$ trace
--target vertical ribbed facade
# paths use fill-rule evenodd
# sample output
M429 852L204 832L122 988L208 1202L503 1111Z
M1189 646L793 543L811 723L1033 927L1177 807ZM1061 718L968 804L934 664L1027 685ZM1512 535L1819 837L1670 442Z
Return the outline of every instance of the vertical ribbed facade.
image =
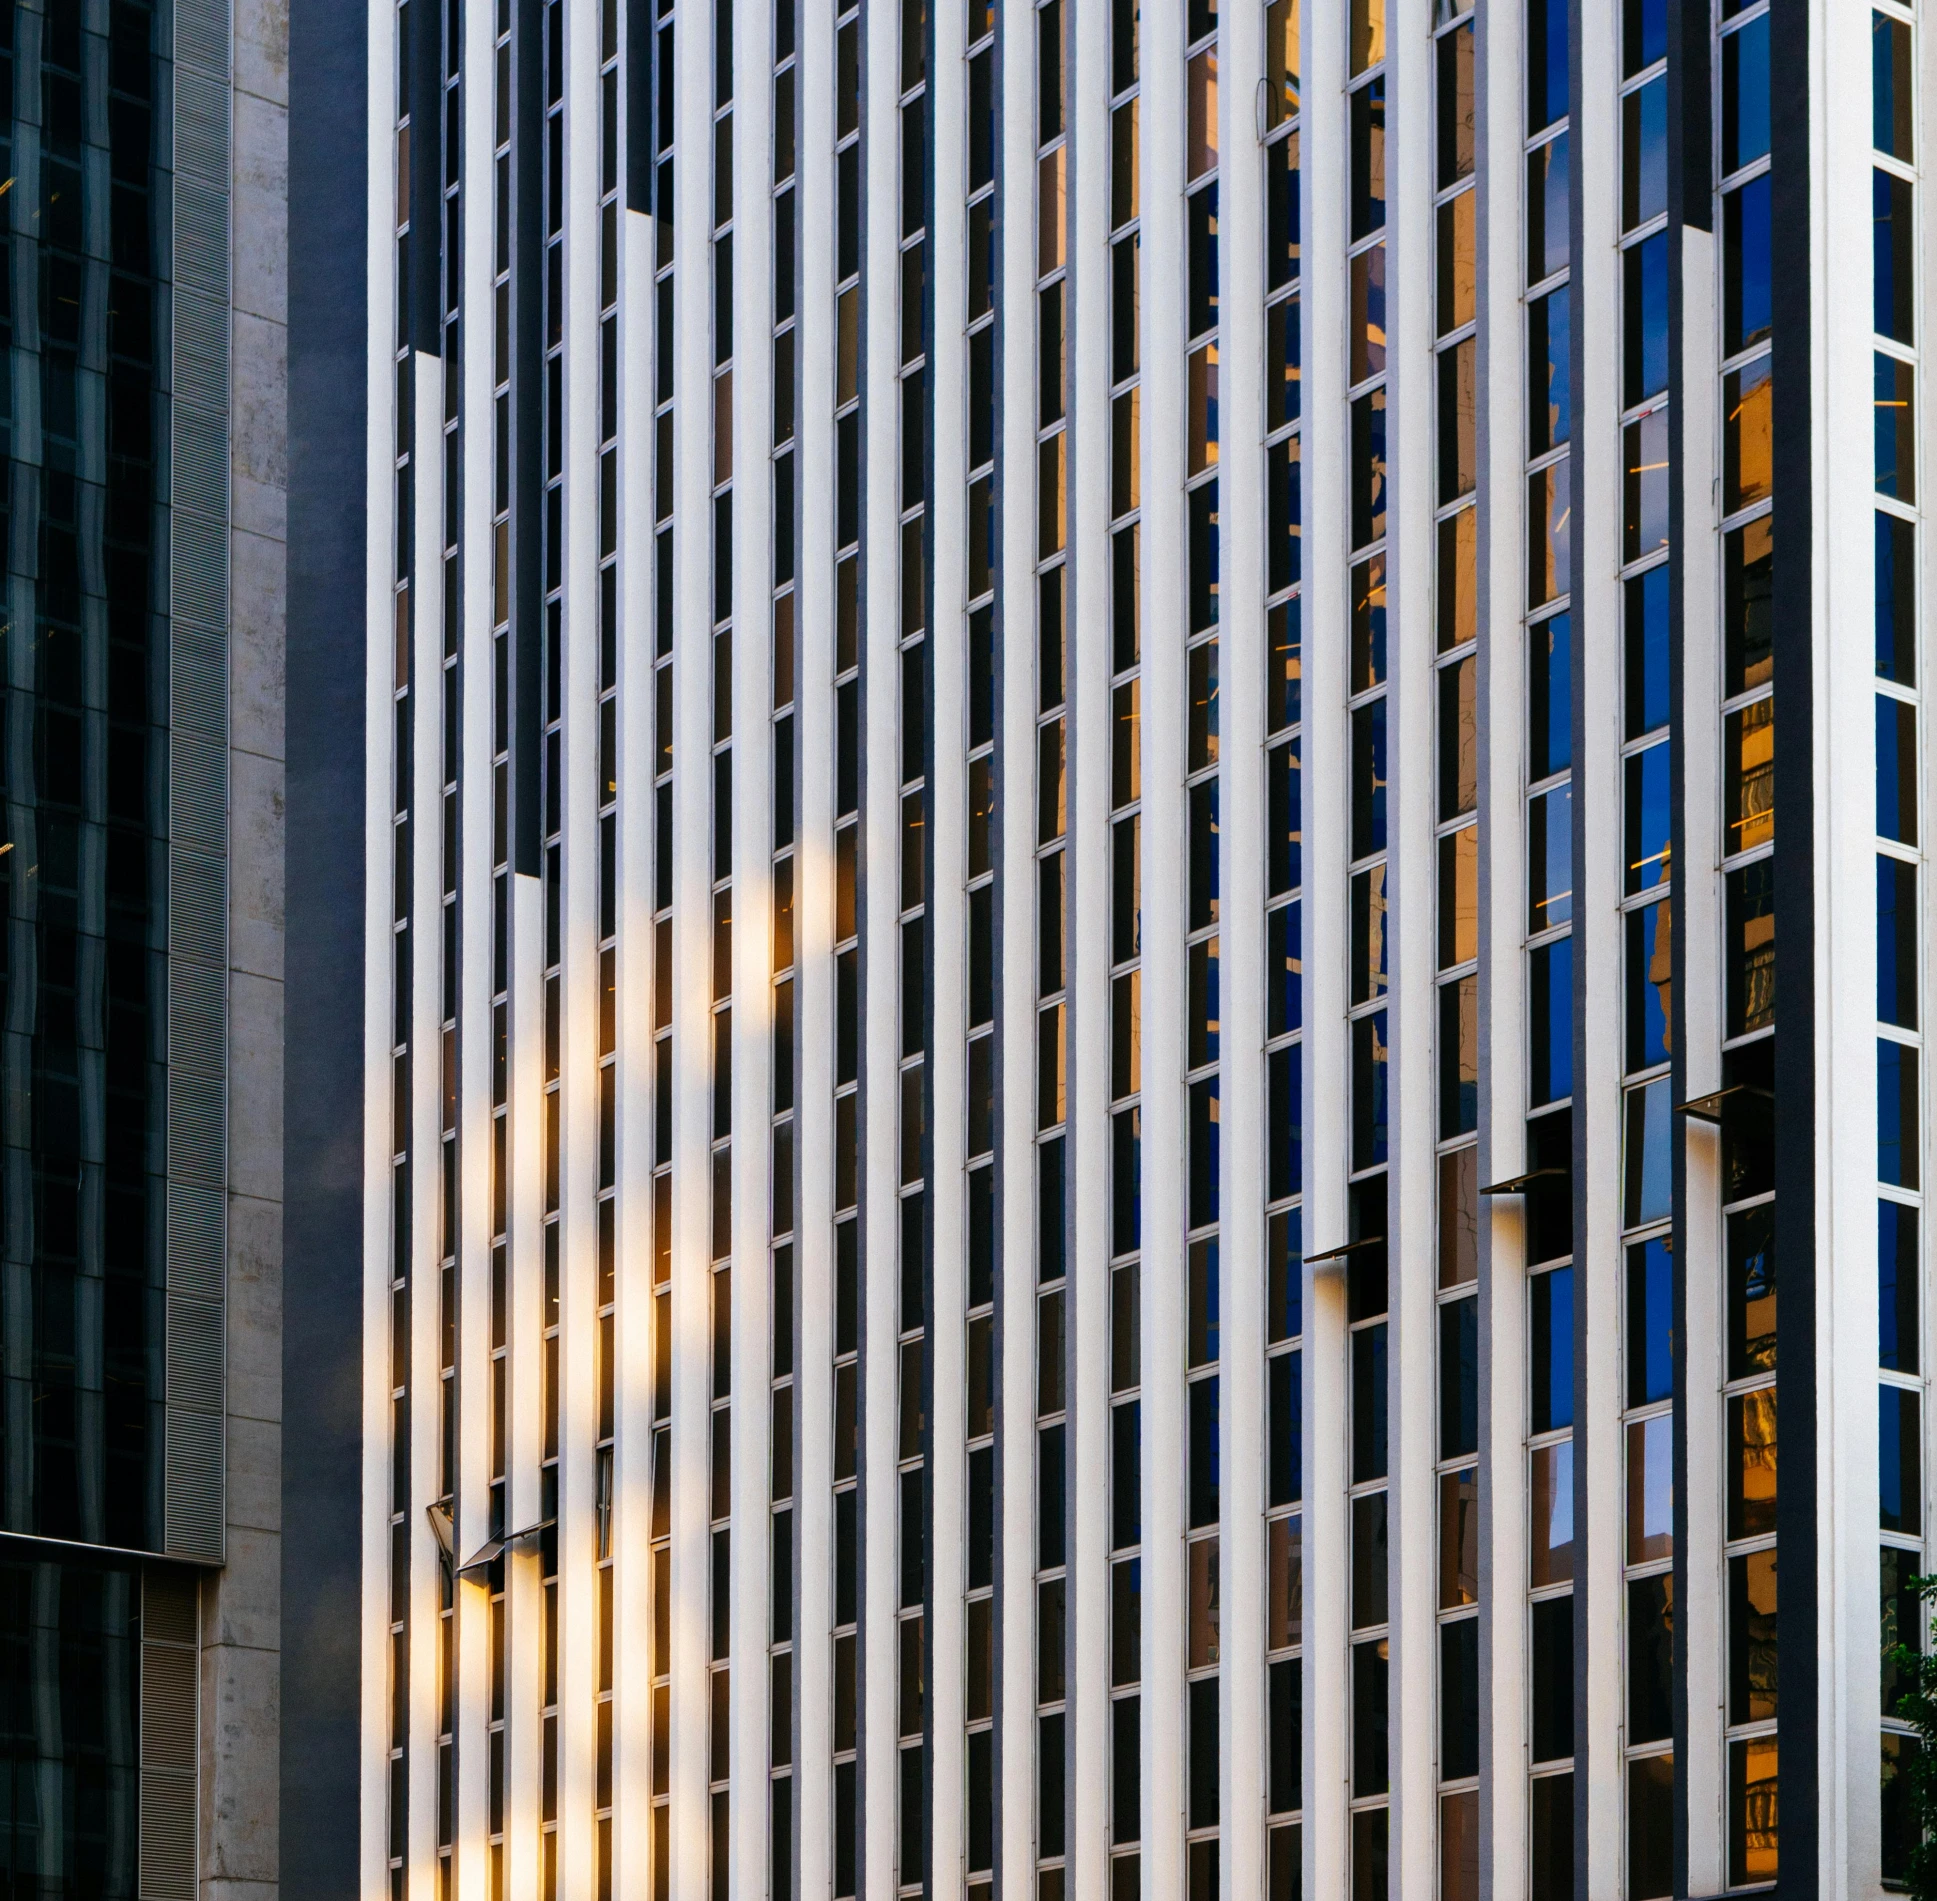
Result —
M1621 0L464 0L375 0L370 13L364 1218L363 1877L402 1901L942 1896L1134 1901L1705 1895L1739 1887L1866 1895L1904 1869L1906 1737L1878 1643L1915 1630L1926 1526L1921 1016L1920 106L1929 93L1915 9Z

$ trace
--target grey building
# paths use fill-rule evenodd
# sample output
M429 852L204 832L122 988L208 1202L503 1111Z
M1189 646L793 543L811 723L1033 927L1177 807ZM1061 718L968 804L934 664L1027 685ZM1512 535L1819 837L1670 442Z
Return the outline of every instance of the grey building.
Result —
M0 194L7 363L4 549L4 1030L0 1032L0 1643L5 1643L0 1879L13 1894L125 1897L268 1891L277 1877L273 1764L278 1649L281 1167L284 27L275 6L188 0L19 0L0 11L8 145Z

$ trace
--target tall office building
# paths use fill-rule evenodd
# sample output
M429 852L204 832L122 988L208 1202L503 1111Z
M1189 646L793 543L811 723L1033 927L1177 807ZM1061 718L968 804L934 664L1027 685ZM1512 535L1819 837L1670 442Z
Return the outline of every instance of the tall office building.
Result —
M193 0L11 0L0 8L3 407L0 902L5 912L0 1097L0 1882L9 1894L113 1901L188 1896L199 1874L274 1882L275 1838L254 1820L273 1796L279 1143L281 511L280 118L274 20L264 6Z
M1932 66L1912 0L1302 0L408 0L297 16L292 347L288 1543L282 1845L291 1894L1090 1901L1877 1894L1915 1838L1885 1640L1915 1633L1928 1512L1922 1096L1920 346L1933 247L1917 198Z

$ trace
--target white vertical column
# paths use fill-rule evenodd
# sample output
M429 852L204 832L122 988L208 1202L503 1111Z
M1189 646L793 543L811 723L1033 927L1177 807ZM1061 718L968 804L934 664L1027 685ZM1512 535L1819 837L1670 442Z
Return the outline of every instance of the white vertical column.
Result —
M1035 1430L1036 1128L1036 621L1038 345L1035 305L1038 247L1036 18L1032 8L1018 5L998 13L997 196L998 508L1000 537L995 610L999 655L996 933L998 1072L996 1109L998 1190L996 1586L997 1650L997 1867L1007 1894L1026 1895L1033 1884L1036 1834L1034 1581L1038 1503Z
M1179 897L1188 889L1188 810L1184 791L1187 688L1183 641L1188 599L1185 412L1187 254L1182 188L1186 160L1185 23L1181 0L1151 0L1140 18L1141 133L1142 805L1142 1040L1141 1433L1142 1437L1141 1892L1146 1901L1179 1901L1185 1875L1185 1446L1187 1427L1183 1378L1187 1132L1184 1115L1185 919Z
M772 588L774 539L772 460L773 213L771 148L774 52L771 7L746 4L733 9L735 90L733 116L734 225L733 514L733 793L731 1385L731 1554L729 1770L732 1778L729 1887L736 1895L764 1895L770 1870L770 1474L772 1289L770 1176L773 1048L773 722Z
M458 1448L454 1508L455 1562L462 1563L486 1538L489 1520L492 1119L491 1067L493 648L492 573L493 400L485 354L492 331L496 189L494 167L494 22L488 10L471 6L463 12L463 162L459 202L464 226L461 336L474 368L461 385L461 449L465 505L461 531L462 625L459 638L461 714L459 921L459 1197ZM482 1743L490 1716L490 1596L483 1587L459 1585L455 1594L457 1685L453 1722L457 1743L454 1874L459 1901L483 1901L489 1890L488 1753Z
M1304 625L1305 934L1306 944L1304 1239L1308 1258L1346 1240L1349 1101L1347 986L1350 733L1347 706L1349 428L1346 389L1348 155L1346 8L1308 6L1304 11L1303 163L1305 476ZM1306 1893L1334 1901L1346 1895L1349 1870L1348 1394L1345 1283L1338 1261L1306 1267L1303 1358L1304 1784L1303 1858Z
M799 1459L795 1507L799 1601L795 1657L799 1742L795 1774L801 1896L825 1896L832 1884L832 1582L833 1116L829 1113L834 1077L833 677L834 259L828 210L834 203L834 10L829 0L800 0L797 34L801 134L797 192L800 205L797 458L803 472L797 594L801 684L796 715L801 782L796 871L796 1011L801 1030L798 1100L799 1175L796 1255L800 1328L796 1407Z
M614 1457L614 1760L613 1849L614 1891L621 1901L643 1901L650 1891L651 1611L649 1596L652 1420L653 1186L654 641L653 429L656 323L653 284L657 221L637 212L620 212L620 568L618 680L619 809L618 824L617 1056L615 1346L619 1367ZM652 114L653 101L622 88L626 114Z
M600 102L598 14L567 10L564 25L564 387L562 423L565 473L562 625L560 1055L557 1591L557 1882L560 1895L595 1890L594 1799L598 1624L595 1474L598 1432L597 1199L599 1188L599 916L601 875L598 807L599 585L599 246Z
M680 13L675 116L674 565L673 696L674 770L672 958L671 1571L669 1786L669 1867L672 1893L683 1901L706 1892L709 1864L710 1468L711 841L712 367L713 347L712 167L713 25L710 9L687 7Z
M1574 403L1571 654L1582 717L1572 767L1577 841L1573 870L1572 928L1584 1022L1573 1092L1576 1148L1585 1145L1585 1251L1574 1264L1577 1328L1575 1429L1576 1499L1574 1645L1585 1662L1585 1705L1576 1720L1576 1817L1585 1792L1587 1826L1575 1833L1575 1857L1594 1898L1624 1893L1625 1558L1622 1126L1624 1053L1623 778L1624 657L1621 558L1621 311L1619 81L1622 70L1622 8L1612 0L1581 0L1580 75L1569 136L1582 183L1580 237L1571 254L1569 295L1582 372Z
M929 1477L931 1524L927 1647L930 1750L931 1895L949 1901L959 1893L966 1848L964 1615L966 1500L965 1161L966 803L965 741L966 616L964 391L967 371L964 325L967 64L964 7L936 5L930 70L934 210L926 247L932 338L928 372L932 386L931 615L928 642L933 711L929 795L932 1130L930 1170L931 1245Z
M1389 0L1387 15L1387 488L1388 809L1390 821L1385 923L1390 1005L1388 1252L1390 1443L1388 1514L1390 1630L1390 1878L1394 1894L1431 1894L1436 1884L1437 1594L1438 1311L1435 1300L1436 970L1436 644L1433 513L1437 483L1433 273L1435 140L1434 49L1430 0Z
M1478 723L1480 739L1479 953L1480 983L1480 1181L1485 1184L1523 1172L1526 1097L1523 820L1521 809L1525 715L1526 486L1522 473L1526 436L1522 272L1523 20L1518 8L1481 9L1476 18L1477 210L1480 424ZM1481 1878L1497 1901L1520 1901L1527 1888L1528 1842L1525 1634L1528 1567L1524 1516L1526 1339L1525 1220L1521 1197L1488 1200L1480 1215L1480 1476Z
M1071 1901L1106 1901L1110 1776L1109 1417L1110 1093L1109 947L1103 929L1085 925L1109 917L1111 625L1109 499L1109 8L1079 4L1073 9L1073 55L1067 89L1070 118L1070 411L1067 714L1069 722L1069 871L1065 939L1073 1023L1067 1141L1074 1238L1069 1278L1071 1542L1066 1635L1070 1722L1067 1767L1072 1799L1067 1885Z
M898 1447L900 986L898 829L900 780L899 699L901 437L899 253L900 218L900 8L879 4L864 9L863 195L865 204L862 298L864 465L862 664L863 732L861 955L863 973L862 1362L860 1469L862 1473L860 1753L862 1828L858 1848L863 1893L882 1898L895 1892L899 1817L897 1692L900 1519Z
M1877 1265L1878 1134L1875 661L1865 632L1875 624L1874 449L1870 278L1872 133L1869 22L1812 8L1811 255L1813 725L1806 732L1779 696L1774 710L1779 757L1804 744L1811 748L1814 800L1816 1167L1814 1328L1816 1337L1817 1816L1819 1892L1828 1895L1876 1893L1880 1880L1879 1674L1873 1664L1877 1637L1879 1515ZM1929 27L1920 23L1923 174L1917 188L1922 226L1918 402L1930 404ZM1922 1176L1930 1208L1930 989L1923 988ZM1923 1524L1927 1540L1934 1518L1928 1388L1924 1402ZM1928 499L1919 532L1923 586L1929 587ZM1918 681L1929 704L1929 636ZM1921 477L1927 499L1933 470L1926 445ZM1926 1264L1919 1293L1928 1307L1931 1285Z
M1265 411L1262 247L1250 236L1267 228L1257 100L1264 78L1264 6L1242 0L1220 16L1219 175L1220 252L1219 361L1221 592L1217 705L1220 734L1221 1025L1220 1335L1222 1350L1220 1621L1221 1883L1233 1901L1262 1894L1268 1740L1265 1701L1264 1521L1269 1454L1261 1343L1267 1338L1264 1198L1268 1172L1265 1080L1264 915L1266 848L1263 708L1267 494L1262 435Z

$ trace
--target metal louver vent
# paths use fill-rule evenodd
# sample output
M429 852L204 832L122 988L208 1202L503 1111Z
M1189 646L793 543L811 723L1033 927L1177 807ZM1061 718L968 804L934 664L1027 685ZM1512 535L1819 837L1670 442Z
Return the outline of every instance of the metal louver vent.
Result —
M191 1901L195 1884L196 1850L199 1631L197 1585L190 1575L150 1565L143 1578L140 1674L140 1827L137 1884L141 1901Z
M173 344L169 494L171 513L168 1090L168 1270L164 1510L169 1554L219 1563L224 1555L224 1450L228 764L229 314L230 23L226 0L176 0L173 103ZM146 1775L143 1790L143 1896L186 1896L193 1877L192 1679L189 1784L180 1888L163 1868L171 1821Z

